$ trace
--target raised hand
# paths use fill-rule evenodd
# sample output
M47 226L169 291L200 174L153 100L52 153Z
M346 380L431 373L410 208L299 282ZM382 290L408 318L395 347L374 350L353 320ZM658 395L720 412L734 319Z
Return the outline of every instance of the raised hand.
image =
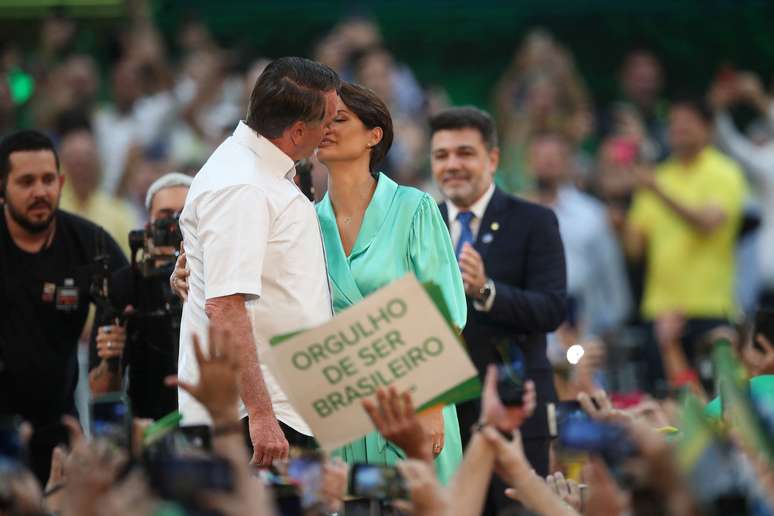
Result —
M482 395L482 406L481 421L495 426L502 431L511 432L519 428L527 418L533 414L536 406L536 393L533 381L525 382L522 406L505 406L500 399L497 390L497 367L489 364L484 383L484 391Z
M394 387L390 387L388 391L381 389L377 390L377 404L368 399L363 399L362 404L378 431L387 439L405 451L408 457L432 462L433 456L433 443L431 438L426 432L417 416L409 391L400 395Z
M215 425L232 422L238 419L237 409L239 398L238 374L240 365L229 331L209 325L208 356L203 353L199 337L193 334L193 347L199 370L199 382L195 385L181 380L175 376L170 376L165 379L165 383L169 386L179 387L187 392L207 409Z

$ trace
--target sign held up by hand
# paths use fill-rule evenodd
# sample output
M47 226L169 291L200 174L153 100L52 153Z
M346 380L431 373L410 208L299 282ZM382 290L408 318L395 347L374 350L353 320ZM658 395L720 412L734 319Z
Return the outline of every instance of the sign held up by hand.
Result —
M377 389L394 386L400 391L410 390L416 406L452 403L476 396L480 387L476 370L460 341L427 292L414 276L409 274L374 293L325 324L290 336L273 338L268 362L290 402L308 424L322 447L327 451L346 444L374 429L361 404L361 399L375 395Z

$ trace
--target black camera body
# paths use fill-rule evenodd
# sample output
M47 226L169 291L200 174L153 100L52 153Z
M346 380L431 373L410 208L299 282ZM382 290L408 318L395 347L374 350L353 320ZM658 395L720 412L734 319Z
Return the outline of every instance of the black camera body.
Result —
M141 274L146 277L159 274L170 263L174 263L177 257L177 251L183 238L179 226L179 215L163 218L146 224L145 228L129 232L129 243L131 251L132 268L138 268ZM142 250L142 259L138 258L139 250ZM172 249L171 253L162 251L166 249Z

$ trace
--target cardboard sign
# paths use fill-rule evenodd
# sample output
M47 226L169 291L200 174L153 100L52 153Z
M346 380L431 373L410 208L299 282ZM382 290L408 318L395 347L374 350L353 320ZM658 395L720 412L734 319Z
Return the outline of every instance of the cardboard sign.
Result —
M373 397L377 389L395 386L399 392L410 390L416 406L423 408L434 405L458 402L478 396L480 388L477 372L462 344L442 313L448 313L445 306L436 306L432 297L442 304L439 288L431 286L426 291L413 275L408 275L374 293L325 324L293 335L274 337L267 361L290 402L308 424L323 449L332 450L363 436L374 429L360 402L364 398Z

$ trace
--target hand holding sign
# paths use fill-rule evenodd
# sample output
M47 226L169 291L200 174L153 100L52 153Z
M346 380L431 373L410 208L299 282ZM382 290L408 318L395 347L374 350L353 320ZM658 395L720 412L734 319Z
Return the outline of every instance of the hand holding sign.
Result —
M479 391L477 372L453 330L422 286L412 274L407 276L379 290L324 325L287 337L274 337L267 360L288 398L310 427L321 446L329 450L348 443L373 429L373 423L361 406L361 401L375 396L380 389L395 387L397 392L410 392L412 400L421 407L458 402L476 396Z
M433 458L431 437L426 433L415 412L410 393L405 391L401 396L394 387L390 387L388 391L380 388L377 392L378 405L369 399L362 400L362 405L368 414L377 430L387 439L403 450L409 458L432 462Z

